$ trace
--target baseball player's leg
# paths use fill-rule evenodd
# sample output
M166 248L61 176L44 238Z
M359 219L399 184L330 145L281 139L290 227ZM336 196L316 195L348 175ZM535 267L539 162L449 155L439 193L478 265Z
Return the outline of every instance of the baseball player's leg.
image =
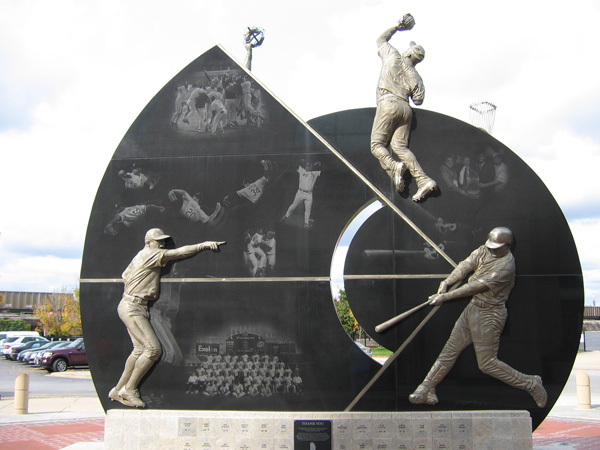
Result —
M473 343L476 354L479 369L484 373L493 377L513 387L529 391L533 386L533 380L531 376L522 373L514 369L505 363L497 359L500 338L507 316L506 308L478 308L477 314L479 317L477 321L473 323L472 329Z
M193 102L187 101L186 104L188 111L183 118L182 121L186 123L189 123L188 119L193 113L196 109L195 104L194 106Z
M397 109L397 102L393 102L383 99L378 103L373 124L371 135L371 152L379 161L381 166L392 179L393 177L393 169L396 167L397 163L391 155L387 147L396 127Z
M222 132L224 132L224 128L227 124L227 115L228 113L225 107L221 111L221 117L219 121L219 126Z
M118 307L118 312L119 316L125 325L132 341L133 347L132 353L128 357L125 364L124 370L117 384L109 393L109 397L113 400L119 401L127 406L139 406L124 399L118 392L129 382L138 359L142 356L144 349L144 342L138 338L139 333L132 332L136 327L135 322L130 314L129 306L128 302L121 301Z
M255 255L254 252L248 252L247 255L246 253L249 267L250 275L255 278L259 265Z
M310 194L306 194L306 197L304 201L305 210L304 217L304 226L309 228L310 224L310 219L312 207L313 200L313 196L311 192Z
M225 107L227 111L227 120L228 124L234 124L235 120L235 104L236 100L234 99L226 99L225 102Z
M132 316L136 326L130 329L130 332L135 335L136 339L142 341L145 349L142 354L137 360L130 378L124 388L120 392L124 398L123 391L128 394L132 393L139 396L136 391L139 383L143 377L149 370L155 362L159 359L162 352L160 343L147 317L141 316Z
M274 254L267 254L267 266L269 270L269 272L272 272L274 269L276 261L276 255Z
M416 183L418 188L417 192L412 197L412 201L419 201L423 199L437 188L437 183L425 174L416 157L408 147L408 141L410 134L410 128L412 120L412 110L408 104L403 103L402 119L391 140L391 147L394 152L410 172Z
M450 336L442 351L432 366L429 372L423 381L409 397L409 401L414 404L434 404L438 403L438 399L436 395L435 388L444 378L453 366L461 353L472 341L467 318L469 306L463 312L455 324Z
M256 113L255 112L253 106L252 108L251 99L251 94L244 94L243 99L243 107L252 114Z
M211 128L211 132L212 134L216 134L216 132L218 124L218 117L219 113L217 112L214 117L212 123Z
M119 392L128 382L135 367L136 362L143 352L143 346L140 342L136 342L134 337L130 334L130 336L134 344L133 352L127 358L123 372L117 384L111 390L108 395L110 399L118 401L128 406L136 406L127 401L124 401Z
M212 128L211 130L212 134L216 134L217 130L219 130L223 131L222 121L224 118L226 114L224 109L219 109L216 113L216 114L213 121Z
M288 209L284 217L284 218L288 218L303 201L303 199L301 191L297 191L297 192L294 199L292 203Z
M410 135L410 131L413 113L411 107L405 102L399 103L399 120L391 138L391 148L401 161L405 163L408 170L419 187L429 180L412 151L408 147L408 142Z
M181 115L183 110L183 103L178 101L175 105L175 111L172 117L171 122L175 125Z
M264 251L260 248L256 248L254 251L256 258L258 262L258 267L262 272L266 266L266 255Z
M196 131L200 132L204 132L206 128L206 115L207 115L205 106L204 107L197 110L199 115L199 119L198 124Z

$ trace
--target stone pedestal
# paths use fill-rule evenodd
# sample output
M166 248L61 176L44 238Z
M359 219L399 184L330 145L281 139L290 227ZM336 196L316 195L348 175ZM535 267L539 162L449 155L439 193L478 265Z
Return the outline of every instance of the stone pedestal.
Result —
M125 450L144 449L176 450L190 449L213 450L294 450L294 420L332 420L332 449L337 450L487 450L532 449L532 430L530 414L526 411L490 411L417 413L413 412L390 412L356 413L326 412L313 413L305 412L261 412L134 410L112 410L108 412L105 425L105 450Z

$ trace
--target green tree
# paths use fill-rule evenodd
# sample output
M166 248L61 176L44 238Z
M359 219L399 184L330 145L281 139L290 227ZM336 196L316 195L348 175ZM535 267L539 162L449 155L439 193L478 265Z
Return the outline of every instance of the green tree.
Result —
M336 312L341 323L345 331L354 339L356 334L362 331L360 326L358 322L354 316L349 305L345 291L341 290L337 298L334 303L335 303Z
M62 322L60 328L61 336L82 336L82 330L80 310L80 303L78 299L74 298L70 298L66 300L62 316Z
M61 293L51 294L34 309L34 313L40 320L42 329L45 335L66 336L78 336L82 335L79 299L78 300L79 289L73 293Z
M31 331L31 325L21 319L13 320L6 318L2 318L0 321L0 331Z

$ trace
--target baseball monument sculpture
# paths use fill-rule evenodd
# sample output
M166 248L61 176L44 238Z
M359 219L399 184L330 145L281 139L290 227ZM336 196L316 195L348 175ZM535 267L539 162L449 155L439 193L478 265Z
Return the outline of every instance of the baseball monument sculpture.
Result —
M516 154L483 130L442 114L418 108L424 97L424 85L415 67L424 57L424 48L413 43L402 55L388 43L395 33L413 28L415 20L409 13L377 39L382 66L376 106L336 112L303 122L248 70L253 49L262 43L263 30L251 27L245 37L247 64L239 63L220 46L211 47L167 82L136 118L115 151L98 190L88 225L81 274L82 322L94 384L105 410L148 407L155 410L250 411L393 411L528 410L535 428L549 412L568 379L579 343L583 311L583 282L576 248L566 220L545 185ZM365 354L345 332L336 311L340 281L356 321L380 345L397 353L383 366ZM122 177L137 167L153 183L137 182ZM185 243L202 241L205 232L212 240L182 247L161 230ZM382 323L406 310L395 326ZM410 202L401 197L416 186ZM519 248L508 238L512 233L519 238ZM472 341L476 352L461 351ZM474 252L474 242L490 242ZM464 287L456 286L473 271ZM137 244L146 233L143 250ZM227 241L227 251L217 251Z

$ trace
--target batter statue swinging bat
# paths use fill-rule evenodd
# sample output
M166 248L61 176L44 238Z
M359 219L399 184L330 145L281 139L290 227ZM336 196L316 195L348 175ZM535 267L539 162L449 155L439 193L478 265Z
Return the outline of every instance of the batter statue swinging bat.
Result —
M428 303L433 306L441 305L445 301L472 296L471 300L457 321L446 344L423 381L409 397L411 404L437 404L436 387L441 382L451 369L461 353L468 345L473 344L479 369L483 372L513 387L527 391L532 396L538 407L543 408L547 402L547 395L540 376L521 373L497 358L500 338L507 316L505 304L514 285L516 268L514 258L510 250L513 242L513 233L509 228L499 227L490 231L486 243L473 251L469 257L460 263L445 280L441 282L437 293L429 297ZM450 291L449 287L464 280L471 273L467 283Z

